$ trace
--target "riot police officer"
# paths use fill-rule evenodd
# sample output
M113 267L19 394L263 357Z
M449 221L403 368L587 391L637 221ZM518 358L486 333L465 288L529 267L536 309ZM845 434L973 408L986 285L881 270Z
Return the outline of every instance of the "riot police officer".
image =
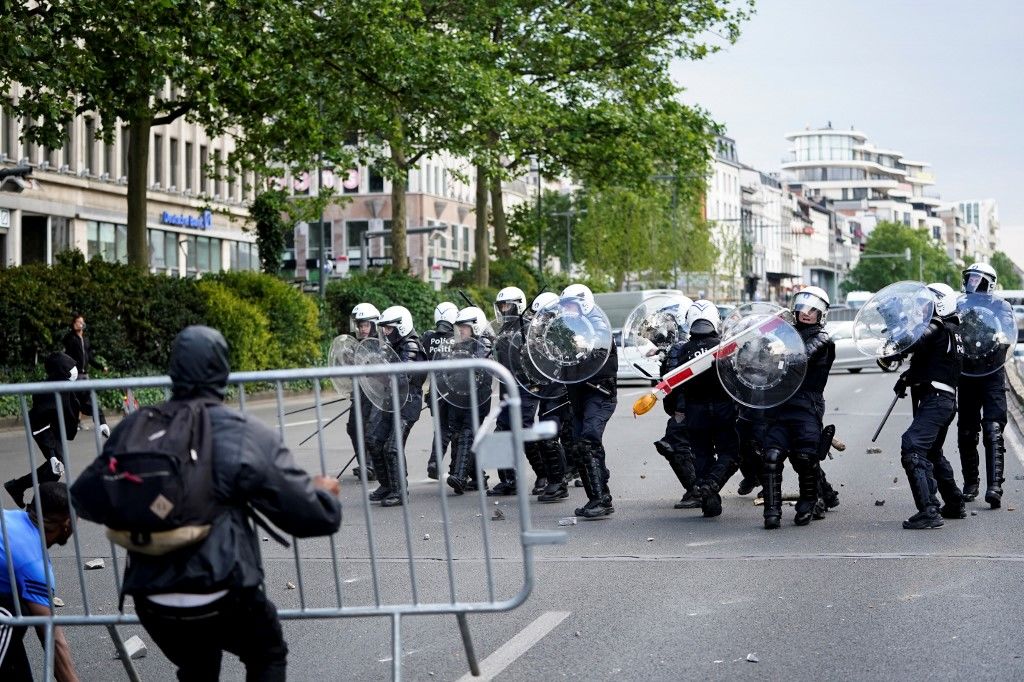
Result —
M370 429L371 454L380 488L369 495L371 500L380 502L383 507L399 506L405 504L407 497L407 481L401 474L407 471L404 461L400 461L400 450L404 456L404 447L410 431L419 418L422 408L424 374L417 372L399 376L397 380L407 382L408 393L404 403L393 407L399 411L401 431L396 433L392 413L375 409ZM426 356L414 327L411 311L401 306L392 306L383 311L378 320L378 329L383 341L389 344L397 355L400 362L411 362L426 361Z
M927 286L935 300L933 317L920 337L904 351L890 360L899 360L911 354L909 369L901 375L894 388L895 394L903 396L910 387L913 407L913 421L902 437L901 461L907 475L918 512L902 523L905 529L926 529L942 527L944 518L964 518L966 514L963 494L956 482L951 465L942 453L942 446L956 410L956 393L961 371L961 358L964 352L956 309L956 294L947 284L933 283ZM936 492L940 493L945 503L940 510Z
M979 492L979 458L977 446L980 432L985 452L986 482L985 501L993 508L1001 507L1005 448L1002 433L1007 423L1007 412L1005 374L1001 367L1006 353L997 351L989 356L988 361L992 366L983 368L987 373L983 376L961 376L958 391L958 443L964 480L963 493L966 502L975 499ZM1007 302L994 296L997 274L990 264L980 262L973 264L963 271L963 292L968 295L976 295L987 299L988 306L1002 308L1005 316L1013 319L1012 309ZM1002 343L1012 343L1009 338Z
M606 463L606 452L602 442L604 430L616 407L618 355L613 342L607 352L602 349L592 351L605 355L599 370L587 380L567 384L568 399L572 407L574 443L573 453L588 499L586 505L575 510L575 515L587 518L595 518L615 513L608 484L610 476ZM571 284L561 292L560 302L569 314L585 317L597 334L605 334L610 339L612 330L607 327L607 318L597 309L593 294L587 285Z
M456 495L462 495L466 490L476 489L476 485L470 485L470 479L475 479L477 484L486 487L486 476L482 482L476 478L475 458L472 449L474 435L481 419L487 415L492 397L488 391L479 390L477 394L476 417L475 421L472 407L449 405L448 412L449 428L452 435L453 455L447 482ZM491 354L492 339L484 333L487 329L487 318L479 307L472 306L459 310L455 323L456 335L452 349L461 349L474 357L485 358Z
M819 505L820 491L820 444L825 408L824 391L835 356L835 346L823 326L830 306L828 294L819 287L806 287L794 296L792 309L796 317L795 326L803 341L807 359L807 370L799 389L784 403L765 412L763 480L764 528L778 529L781 522L781 489L784 461L788 457L798 477L799 493L794 522L800 526L809 524Z
M377 308L369 303L359 303L353 309L350 316L351 327L358 342L377 335L376 325L380 314ZM353 452L358 453L356 422L356 414L354 409L350 409L346 427L347 432L353 444ZM364 430L364 440L374 407L371 401L362 396L360 403L360 408ZM374 469L369 462L366 471L368 481L376 480ZM360 476L359 466L353 467L353 473L356 477Z
M436 305L433 316L435 328L424 333L422 341L428 360L436 360L451 350L452 342L454 335L454 324L458 311L457 306L453 303L446 301ZM433 416L440 432L440 452L437 448L437 440L434 441L428 461L427 474L430 479L438 480L438 462L443 460L451 440L451 433L448 428L448 403L438 398L438 414ZM431 392L436 389L432 385ZM432 399L428 405L434 404Z
M557 382L547 382L540 391L542 395L538 402L538 420L555 422L557 436L537 442L547 484L537 498L539 502L556 502L568 497L568 481L576 478L576 467L574 462L569 462L566 453L573 452L574 443L572 411L565 385ZM530 320L539 315L545 315L544 310L559 302L559 296L552 292L543 292L534 299L530 307Z

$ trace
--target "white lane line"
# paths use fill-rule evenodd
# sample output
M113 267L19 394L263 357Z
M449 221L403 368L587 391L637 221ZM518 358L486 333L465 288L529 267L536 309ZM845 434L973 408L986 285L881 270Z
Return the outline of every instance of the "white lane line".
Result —
M457 682L474 682L478 680L491 680L532 647L570 615L570 612L550 611L544 613L517 634L480 663L480 677L473 677L469 672L460 678Z
M314 419L310 420L285 423L285 427L287 428L299 426L309 425L318 423L319 420Z
M1013 450L1023 467L1024 465L1024 448L1017 434L1017 429L1015 423L1012 423L1007 425L1009 428L1004 429L1004 435L1009 437L1008 439L1012 441L1011 445Z

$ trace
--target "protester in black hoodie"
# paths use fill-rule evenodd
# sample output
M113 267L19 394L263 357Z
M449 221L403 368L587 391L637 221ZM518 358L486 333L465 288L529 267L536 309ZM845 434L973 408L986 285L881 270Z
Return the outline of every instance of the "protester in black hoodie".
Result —
M44 461L36 470L39 483L58 481L63 473L64 453L61 440L61 423L58 408L63 415L64 433L66 440L73 440L77 434L80 408L75 392L67 391L58 394L46 393L34 395L29 413L29 422L33 437L42 452ZM78 377L78 371L74 360L65 353L55 352L47 356L44 362L47 382L75 381ZM32 487L32 476L31 472L19 478L7 481L3 486L19 508L24 508L24 493Z
M338 482L332 477L310 476L299 468L277 431L221 403L207 407L212 429L214 488L225 511L215 519L209 535L201 544L157 557L129 552L123 585L124 593L133 596L140 622L168 658L178 667L178 680L217 680L224 650L237 655L246 666L248 680L285 680L287 650L275 607L262 591L263 572L259 557L259 539L252 528L250 506L265 515L282 530L297 537L325 536L337 531L341 522ZM172 346L169 373L173 383L172 400L201 399L222 402L229 372L227 343L217 330L193 325L179 333Z
M78 372L78 378L84 380L89 379L89 366L93 359L92 348L84 333L86 326L84 316L79 313L73 313L71 329L66 333L62 341L65 353L73 359ZM76 394L80 409L91 417L93 405L90 392L83 391ZM95 407L98 418L99 428L103 436L108 437L110 432L100 405L97 401Z

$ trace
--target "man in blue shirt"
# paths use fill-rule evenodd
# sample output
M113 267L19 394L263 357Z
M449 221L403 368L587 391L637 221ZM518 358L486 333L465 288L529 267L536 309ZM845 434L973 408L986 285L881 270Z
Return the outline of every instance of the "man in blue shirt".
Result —
M22 613L34 616L51 616L50 599L53 572L48 556L43 552L40 541L41 532L47 547L65 544L72 534L68 490L64 483L46 482L38 485L43 521L37 520L34 502L28 505L28 510L3 510L10 550L0 534L0 619L12 619L16 613L14 602L16 593L21 605ZM23 642L26 627L17 627L0 622L0 680L7 682L31 681L33 678ZM54 627L54 676L60 682L78 681L77 676L62 628ZM11 588L8 561L13 564L16 592ZM36 630L41 642L45 641L45 627L39 625Z

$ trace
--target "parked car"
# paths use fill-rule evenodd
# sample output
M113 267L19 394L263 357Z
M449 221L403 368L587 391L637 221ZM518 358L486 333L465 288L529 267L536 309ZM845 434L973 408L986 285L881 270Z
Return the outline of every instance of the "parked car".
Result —
M836 358L832 368L838 370L843 369L851 373L857 373L866 368L878 368L874 357L866 355L859 350L853 338L853 321L848 321L827 322L825 329L830 335L836 347Z
M617 379L622 380L642 380L656 383L660 378L660 362L656 356L649 356L647 353L655 348L652 343L648 348L639 348L634 345L622 347L622 329L614 329L613 334L613 343L617 346L618 362Z

